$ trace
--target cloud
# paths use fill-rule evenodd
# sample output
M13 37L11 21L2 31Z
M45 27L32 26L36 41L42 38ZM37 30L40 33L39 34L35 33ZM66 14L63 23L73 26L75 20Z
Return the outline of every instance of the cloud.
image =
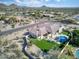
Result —
M40 7L43 3L42 4L41 0L31 0L27 1L26 5L32 7L37 6L35 7Z
M7 4L8 6L9 3L5 1L5 2L0 1L0 3Z
M43 0L15 0L16 4L21 5L23 5L33 7L39 7L43 5L43 1L42 3Z
M39 7L44 5L52 7L53 6L57 6L58 8L59 4L58 7L55 3L62 1L64 0L13 0L13 1L9 3L10 2L4 2L5 4L9 4L14 3L18 5L23 6L35 7ZM1 3L2 3L2 2L1 1Z
M15 0L16 3L21 3L23 1L19 0Z

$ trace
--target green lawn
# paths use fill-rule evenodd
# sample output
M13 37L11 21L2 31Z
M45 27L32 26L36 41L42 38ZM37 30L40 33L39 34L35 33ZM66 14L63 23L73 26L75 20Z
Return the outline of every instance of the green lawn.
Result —
M68 36L69 36L69 33L67 32L62 31L64 32L60 33Z
M42 50L45 51L49 51L49 49L53 48L54 49L60 45L54 42L50 42L46 40L43 40L45 39L38 41L40 40L35 39L31 39L31 42L37 46Z
M79 29L77 29L73 31L73 35L75 44L79 46Z
M79 34L79 30L75 30L72 32L75 32L78 36Z

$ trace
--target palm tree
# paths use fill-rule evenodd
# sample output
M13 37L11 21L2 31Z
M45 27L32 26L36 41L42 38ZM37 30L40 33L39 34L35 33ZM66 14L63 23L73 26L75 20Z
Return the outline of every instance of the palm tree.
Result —
M69 33L70 35L69 36L69 40L66 44L64 48L63 48L58 56L59 59L60 57L66 49L69 44L73 39L73 36L72 31L64 30L64 31Z

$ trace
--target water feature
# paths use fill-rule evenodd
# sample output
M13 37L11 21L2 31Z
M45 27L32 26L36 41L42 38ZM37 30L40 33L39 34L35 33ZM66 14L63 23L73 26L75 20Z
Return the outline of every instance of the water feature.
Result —
M57 37L56 36L56 40L59 42L63 43L68 41L68 39L66 35L61 35Z
M74 53L75 58L79 59L79 47Z

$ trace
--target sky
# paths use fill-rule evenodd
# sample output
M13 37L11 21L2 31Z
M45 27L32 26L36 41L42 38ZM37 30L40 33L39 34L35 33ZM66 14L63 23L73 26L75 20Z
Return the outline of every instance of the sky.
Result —
M0 0L0 3L3 3L8 5L14 3L18 5L23 6L35 7L39 7L44 5L48 7L79 7L79 0Z

